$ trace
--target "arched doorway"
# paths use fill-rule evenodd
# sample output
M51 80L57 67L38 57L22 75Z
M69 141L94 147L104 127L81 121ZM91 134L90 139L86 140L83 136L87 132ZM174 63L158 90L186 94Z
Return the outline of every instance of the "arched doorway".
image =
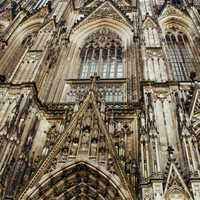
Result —
M119 179L103 169L94 164L92 164L87 161L76 161L50 173L45 175L40 182L26 193L25 198L26 199L36 200L34 199L41 200L43 199L48 200L87 200L126 200L128 199L126 190L124 190Z

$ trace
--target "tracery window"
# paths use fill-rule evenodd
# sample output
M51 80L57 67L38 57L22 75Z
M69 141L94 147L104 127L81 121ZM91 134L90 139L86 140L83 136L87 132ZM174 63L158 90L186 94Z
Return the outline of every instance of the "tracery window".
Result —
M95 73L97 73L101 78L106 79L110 79L123 78L124 70L123 71L122 58L122 42L118 35L110 30L105 28L99 30L91 35L86 39L85 44L81 51L81 65L80 78L83 79L87 79Z
M194 58L193 54L191 50L190 44L186 35L182 33L167 33L166 38L167 47L166 49L169 63L170 63L172 68L173 76L176 81L182 81L189 80L190 74L191 72L195 72Z

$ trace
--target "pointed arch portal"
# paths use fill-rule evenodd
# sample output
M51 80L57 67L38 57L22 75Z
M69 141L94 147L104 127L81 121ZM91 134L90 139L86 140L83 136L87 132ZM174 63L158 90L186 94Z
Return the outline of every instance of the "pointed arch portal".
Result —
M111 174L103 169L87 161L81 160L83 161L78 161L72 162L59 169L55 170L48 174L46 174L38 184L27 192L26 199L33 200L37 199L38 200L46 199L51 200L51 199L56 200L91 200L124 200L128 199L126 192L120 184L120 181Z
M98 108L94 92L96 88L95 83L95 77L92 83L92 88L94 91L89 92L89 93L80 107L78 112L76 113L65 131L58 140L32 179L19 198L19 200L57 200L95 199L96 200L132 200L134 199L132 191L129 183L121 165L120 160L113 145L110 135L107 134L107 130L101 116L101 114ZM52 165L52 161L57 159L61 148L69 134L73 134L74 128L78 125L78 121L85 119L84 113L91 107L92 107L97 119L99 122L99 127L104 135L110 154L110 160L114 160L114 171L109 172L106 168L97 164L95 165L96 162L85 157L80 156L74 164L66 164L73 162L69 161L64 163L63 167L58 167L61 165L57 165L57 170ZM50 170L54 170L48 173L46 173ZM89 124L84 124L88 126Z

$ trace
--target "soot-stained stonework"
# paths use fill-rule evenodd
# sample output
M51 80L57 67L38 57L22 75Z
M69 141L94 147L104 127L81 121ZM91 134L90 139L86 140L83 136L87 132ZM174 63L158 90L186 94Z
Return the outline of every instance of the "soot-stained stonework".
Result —
M200 99L199 95L200 87L199 81L200 75L200 4L198 0L80 0L0 0L0 199L5 200L128 200L200 200Z

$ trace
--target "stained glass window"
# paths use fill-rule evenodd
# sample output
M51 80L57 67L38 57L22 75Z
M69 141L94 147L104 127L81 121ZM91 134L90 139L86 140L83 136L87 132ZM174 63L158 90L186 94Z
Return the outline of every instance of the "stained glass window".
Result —
M195 65L193 56L188 39L185 34L181 33L174 34L172 33L168 33L166 36L167 50L166 48L167 52L168 60L172 68L173 76L176 81L184 81L189 80L191 71L192 72L195 72Z
M81 65L80 78L83 79L87 79L95 73L97 73L101 78L106 79L110 79L123 78L124 71L122 61L122 49L121 40L117 34L109 30L110 29L103 28L94 33L87 38L84 46L81 51Z

